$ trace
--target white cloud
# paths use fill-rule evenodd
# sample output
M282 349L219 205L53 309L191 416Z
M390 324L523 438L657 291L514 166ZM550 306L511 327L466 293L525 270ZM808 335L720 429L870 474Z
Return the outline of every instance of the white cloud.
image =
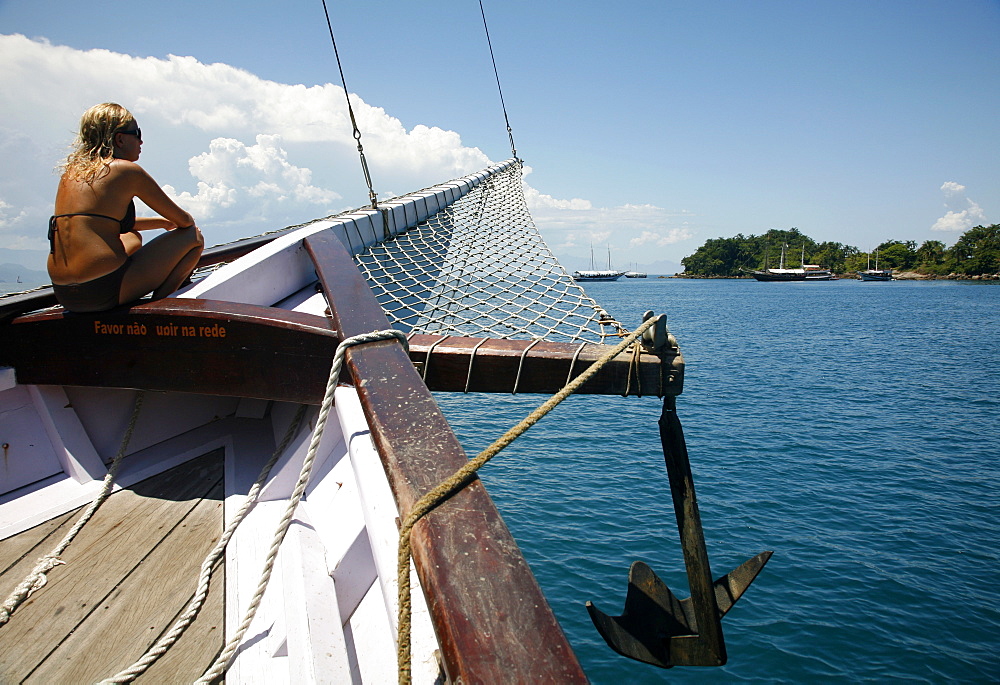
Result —
M940 188L945 197L944 205L948 210L945 215L939 218L930 229L937 231L959 232L967 230L978 224L985 223L986 219L985 214L979 205L966 196L966 187L954 181L947 181Z
M669 229L664 232L644 231L640 236L631 239L629 243L631 247L636 247L644 245L653 245L662 247L692 238L693 234L688 228L683 227Z
M549 209L590 210L592 206L591 202L585 199L575 198L568 200L557 199L550 195L540 193L539 191L525 184L524 186L525 198L528 207L532 210L544 208Z
M535 202L531 209L536 224L546 242L564 259L574 262L582 268L589 263L591 246L595 252L594 261L603 265L608 247L612 251L614 264L637 263L649 263L675 257L663 248L696 237L687 220L694 216L688 212L673 212L650 204L638 205L628 204L615 207L594 207L588 202L583 206L557 202L551 203Z
M26 214L22 211L18 212L8 203L0 199L0 230L8 227L23 219Z
M210 243L221 242L367 203L367 195L342 88L329 84L308 87L273 82L224 64L204 64L192 57L134 57L105 50L83 51L17 35L0 35L0 90L18 96L0 98L0 152L17 147L17 159L28 160L20 166L6 163L0 170L0 196L10 206L5 215L25 219L0 223L0 240L4 245L26 243L35 248L45 248L43 224L50 211L56 180L50 171L65 154L82 111L100 101L116 101L131 109L145 131L142 163L201 225ZM398 119L352 95L351 99L377 193L386 198L390 187L409 191L477 171L491 163L480 149L463 145L459 133L421 124L407 131Z
M329 84L312 86L277 83L225 64L205 64L190 56L135 57L104 50L83 51L17 35L0 35L0 90L18 96L0 98L0 154L19 163L0 166L0 246L47 249L44 230L58 178L51 171L65 155L82 112L97 102L116 101L131 109L145 132L141 163L175 200L196 217L210 244L216 244L366 204L368 199L342 87ZM391 189L407 192L480 170L491 163L482 150L464 145L458 132L421 124L407 130L398 119L352 93L351 100L378 197L392 197ZM586 248L609 243L615 251L627 245L646 251L692 237L684 225L677 226L677 214L648 204L599 208L583 198L560 199L525 185L526 200L541 231L551 244Z
M250 147L232 138L217 138L211 141L209 151L189 159L190 174L198 180L196 193L179 192L171 186L165 186L166 191L196 216L208 219L217 218L223 210L245 205L259 211L262 204L291 203L298 205L319 205L322 209L312 209L317 214L329 213L331 204L342 196L333 191L311 185L312 173L309 169L296 167L287 161L287 153L280 145L282 136L261 134L256 137L257 144Z
M575 251L585 257L581 249L594 245L610 244L614 250L643 248L629 254L627 259L659 259L661 255L649 253L650 248L662 248L694 237L694 232L688 227L686 219L692 216L686 212L677 213L649 204L628 204L615 207L592 207L590 202L582 201L576 207L567 202L544 203L536 202L531 208L535 222L545 238L553 248L568 251Z

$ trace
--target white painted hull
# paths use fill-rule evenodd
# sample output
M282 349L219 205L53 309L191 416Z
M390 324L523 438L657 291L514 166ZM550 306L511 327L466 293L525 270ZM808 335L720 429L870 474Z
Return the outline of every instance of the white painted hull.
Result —
M856 272L862 281L876 282L881 281L889 281L893 280L891 270L884 270L870 269L868 270Z
M624 272L619 272L611 270L602 271L599 270L595 271L577 271L572 274L575 281L616 281L622 276Z

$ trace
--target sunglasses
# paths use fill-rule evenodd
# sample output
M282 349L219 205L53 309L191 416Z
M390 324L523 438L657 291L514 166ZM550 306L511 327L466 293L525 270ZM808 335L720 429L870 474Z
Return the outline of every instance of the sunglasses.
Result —
M141 128L138 127L134 130L124 130L116 131L116 133L120 133L124 134L135 135L141 143L142 139Z

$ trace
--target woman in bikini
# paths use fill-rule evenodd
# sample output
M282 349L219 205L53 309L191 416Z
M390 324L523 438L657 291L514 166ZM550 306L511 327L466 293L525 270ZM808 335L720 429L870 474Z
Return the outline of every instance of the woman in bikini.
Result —
M114 103L104 103L91 108L83 115L75 148L66 161L55 199L55 213L49 224L50 252L47 265L56 298L66 309L76 312L103 311L138 299L151 292L154 299L162 298L175 291L192 273L203 250L204 240L192 216L174 203L147 172L136 163L141 153L142 137L135 118L128 110ZM135 196L158 214L159 218L135 218ZM164 228L167 232L144 244L139 231Z

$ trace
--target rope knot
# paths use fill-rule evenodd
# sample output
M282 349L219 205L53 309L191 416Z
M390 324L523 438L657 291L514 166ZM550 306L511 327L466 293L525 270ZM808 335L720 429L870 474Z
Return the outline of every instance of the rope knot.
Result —
M35 592L43 587L47 582L47 572L59 565L64 565L67 563L57 556L49 554L40 559L34 571L34 577L30 587L27 592L28 598Z

